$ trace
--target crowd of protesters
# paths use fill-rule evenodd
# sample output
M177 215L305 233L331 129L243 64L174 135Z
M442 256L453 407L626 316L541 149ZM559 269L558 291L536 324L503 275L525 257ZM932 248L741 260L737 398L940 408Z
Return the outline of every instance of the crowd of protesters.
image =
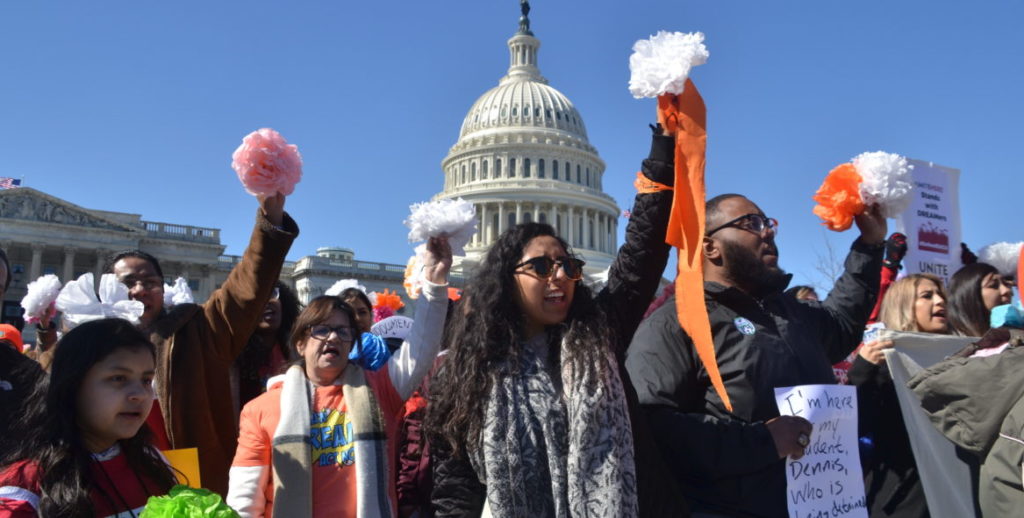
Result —
M139 516L149 498L166 494L184 478L162 452L197 447L201 483L240 516L455 517L787 516L785 459L802 457L815 428L804 418L780 415L773 389L798 385L848 383L858 390L860 433L873 441L863 463L870 516L929 516L929 510L884 354L891 340L862 340L867 324L877 321L888 330L978 337L985 363L956 357L923 380L936 412L953 425L979 406L992 406L984 428L963 446L979 458L978 498L987 516L1009 516L1024 509L1021 475L1024 378L1015 364L1023 334L991 323L995 309L1011 303L1013 280L986 263L967 264L945 285L939 277L922 274L897 277L907 240L888 231L886 218L872 206L855 218L860 233L846 257L843 273L823 298L812 287L789 287L791 277L781 269L771 202L728 193L706 200L702 253L705 301L719 371L730 400L724 402L679 320L673 291L657 292L671 250L664 240L673 203L675 140L658 126L641 175L661 188L637 193L620 250L602 287L587 284L582 262L554 228L544 223L521 223L500 234L455 303L448 298L452 248L443 236L429 240L421 264L425 279L408 330L396 336L376 336L371 299L357 288L315 298L303 307L278 275L299 227L284 210L285 196L261 196L249 245L226 281L202 304L165 305L160 259L137 249L113 254L105 267L141 306L138 322L108 317L70 326L67 315L40 320L36 347L26 355L17 329L0 325L0 517L57 516ZM10 285L10 264L0 250L0 294ZM1008 426L1018 441L1000 441Z

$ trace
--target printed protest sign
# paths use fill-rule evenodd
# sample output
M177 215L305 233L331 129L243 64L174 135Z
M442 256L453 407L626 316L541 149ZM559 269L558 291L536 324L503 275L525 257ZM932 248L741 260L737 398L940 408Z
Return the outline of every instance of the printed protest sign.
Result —
M787 501L790 518L844 517L867 518L866 500L858 447L857 424L857 396L855 387L840 385L804 385L775 389L776 400L781 414L805 418L815 426L803 457L798 460L787 458L786 465L787 489Z
M951 275L960 267L961 223L958 196L959 171L920 160L908 160L914 166L912 172L914 188L910 205L897 219L897 230L905 234L908 240L908 250L903 262L905 274L926 273L937 275L948 283Z

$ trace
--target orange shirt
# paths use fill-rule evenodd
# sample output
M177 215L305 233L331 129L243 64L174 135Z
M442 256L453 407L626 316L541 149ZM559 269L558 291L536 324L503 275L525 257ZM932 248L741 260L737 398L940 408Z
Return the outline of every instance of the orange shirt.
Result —
M353 431L341 384L316 388L311 412L310 439L312 465L313 517L356 518L356 476ZM270 471L272 451L272 439L280 418L280 400L283 383L277 383L267 392L247 404L241 414L238 446L232 468L248 468L263 467ZM398 430L398 416L404 404L390 381L386 367L376 372L366 372L366 378L383 413L388 443L390 473L394 474L397 449L395 438ZM273 503L273 481L271 473L262 491L266 501L265 516L271 516ZM394 476L389 476L389 493L395 502Z

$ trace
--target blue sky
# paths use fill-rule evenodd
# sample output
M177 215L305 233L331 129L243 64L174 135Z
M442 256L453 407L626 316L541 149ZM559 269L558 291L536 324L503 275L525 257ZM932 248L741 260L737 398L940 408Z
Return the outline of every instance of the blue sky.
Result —
M317 246L339 245L355 249L358 259L404 263L410 252L402 222L411 203L426 200L442 188L441 160L456 139L463 116L476 98L495 84L507 67L506 39L517 30L518 1L460 0L447 2L217 1L4 2L0 7L0 128L1 176L23 177L26 185L89 208L139 213L146 219L221 228L227 253L240 254L248 238L256 202L238 185L229 158L245 133L271 126L300 147L306 175L286 204L302 230L289 258L312 254ZM607 164L604 187L626 209L632 198L632 178L648 148L647 123L655 117L653 100L634 100L627 91L628 59L633 42L660 30L705 31L711 59L692 73L709 107L708 193L745 192L781 222L780 263L801 282L820 281L814 266L828 239L842 253L857 232L826 235L811 212L813 192L830 168L864 151L880 149L960 169L964 238L974 249L996 241L1024 239L1015 214L1024 182L1020 170L1024 33L1018 29L1024 6L1009 2L879 1L681 1L535 0L531 15L543 74L578 106L592 141Z

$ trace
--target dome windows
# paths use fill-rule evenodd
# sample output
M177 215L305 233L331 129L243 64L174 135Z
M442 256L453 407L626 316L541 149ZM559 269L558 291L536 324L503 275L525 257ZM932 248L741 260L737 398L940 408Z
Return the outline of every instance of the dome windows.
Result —
M538 162L538 178L542 179L546 177L545 172L545 163L544 159L539 159Z
M489 170L488 172L489 165L488 161L484 160L482 163L481 178L483 179L487 179Z
M496 159L495 160L495 177L497 178L501 178L502 174L502 163L500 158Z
M477 177L477 166L476 162L474 162L470 164L471 173L470 178L471 181L476 181ZM589 170L588 173L589 175Z
M508 177L511 178L515 178L516 176L516 159L514 158L510 158L509 161L509 166Z
M553 160L552 163L552 167L553 179L558 181L559 177L559 172L558 167L559 165L557 160Z
M524 161L523 178L527 178L531 177L531 161L528 157Z

